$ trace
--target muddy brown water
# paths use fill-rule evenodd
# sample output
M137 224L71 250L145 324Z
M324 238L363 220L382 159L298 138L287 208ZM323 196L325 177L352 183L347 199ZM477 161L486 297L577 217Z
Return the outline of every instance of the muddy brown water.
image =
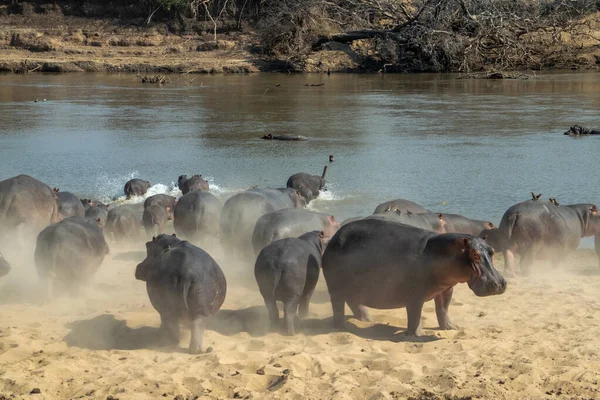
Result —
M172 192L178 174L201 173L209 177L215 192L222 198L251 186L284 186L289 175L301 171L319 174L331 154L336 156L328 171L329 190L312 207L341 219L372 213L378 203L395 198L407 198L435 211L457 213L498 223L504 211L514 203L528 199L530 191L557 198L560 203L600 202L599 170L600 137L574 139L561 135L573 123L600 129L600 73L542 73L537 80L461 80L455 75L432 74L414 75L286 75L279 74L171 76L172 84L161 86L142 84L134 75L77 74L0 75L0 180L25 172L63 190L107 200L122 195L122 186L131 176L150 180L154 185L150 193ZM262 141L257 138L267 133L305 135L311 139L307 142Z

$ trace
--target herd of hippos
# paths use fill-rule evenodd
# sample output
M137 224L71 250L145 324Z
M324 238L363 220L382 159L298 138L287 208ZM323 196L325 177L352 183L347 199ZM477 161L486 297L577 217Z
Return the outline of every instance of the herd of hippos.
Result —
M254 275L267 309L272 328L279 327L280 315L277 302L283 303L285 333L293 336L296 313L302 318L307 315L311 298L322 270L331 299L334 327L344 329L346 303L358 320L370 321L367 308L388 309L405 307L408 315L407 336L421 336L421 314L424 303L433 299L440 329L456 329L448 315L454 285L465 282L478 297L505 293L507 282L491 262L495 251L504 252L505 272L514 275L514 256L519 254L521 273L527 274L533 261L539 258L550 259L557 267L578 246L582 237L596 236L596 253L600 256L600 214L595 204L561 204L555 199L546 202L532 192L532 199L513 205L504 213L499 228L490 222L470 219L460 215L432 212L411 201L399 199L379 204L372 215L339 222L332 216L305 209L306 204L318 197L325 184L326 166L322 175L296 174L290 177L285 188L252 188L235 194L223 203L211 193L208 182L200 175L179 176L178 185L184 195L178 199L163 193L145 198L142 217L132 205L110 206L55 189L27 175L20 175L0 182L0 234L14 236L23 244L25 235L37 238L34 253L35 264L40 281L55 295L65 292L74 294L93 277L110 250L107 242L140 244L144 229L148 239L145 259L136 267L135 278L146 282L149 299L161 317L161 336L166 346L179 344L179 321L187 317L191 322L192 332L189 350L193 355L201 352L206 319L218 311L225 300L227 284L225 274L207 251L216 242L226 253L254 263ZM128 197L145 195L150 186L149 181L134 179L125 184L124 191ZM10 272L10 263L0 255L0 277ZM173 220L174 235L164 233L168 220Z

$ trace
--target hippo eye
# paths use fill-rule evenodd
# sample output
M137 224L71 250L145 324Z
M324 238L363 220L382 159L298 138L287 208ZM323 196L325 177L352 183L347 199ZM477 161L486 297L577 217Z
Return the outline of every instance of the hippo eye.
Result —
M495 252L496 251L492 248L490 248L489 253L490 256L494 256Z

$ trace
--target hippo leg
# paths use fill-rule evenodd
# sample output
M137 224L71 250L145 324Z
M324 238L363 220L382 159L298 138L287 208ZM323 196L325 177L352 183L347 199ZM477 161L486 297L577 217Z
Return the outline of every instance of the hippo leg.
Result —
M434 299L435 303L435 308L438 321L440 329L445 330L453 330L457 329L457 326L453 324L450 320L448 316L448 311L450 303L452 298L453 292L453 287L450 288L437 295Z
M307 317L309 312L309 308L310 300L314 292L314 287L310 292L306 293L303 294L300 300L299 309L299 316L302 320L303 319Z
M204 318L202 316L198 316L192 320L191 325L191 339L189 349L189 354L200 354L202 350L203 338L204 334L205 326Z
M334 328L341 329L345 328L344 318L345 320L345 299L337 295L331 295L331 299L333 315L333 322Z
M595 236L594 242L595 244L595 251L597 255L599 262L599 266L600 264L600 236Z
M358 320L365 322L373 322L373 320L369 313L367 309L364 305L348 302L348 304L354 315Z
M266 299L265 297L265 304L267 308L269 314L270 326L271 330L277 330L279 326L279 310L275 299L274 298Z
M424 303L421 297L417 299L413 298L407 304L406 309L407 311L408 325L406 333L406 336L423 336L424 334L421 328L421 316L422 310Z
M287 335L291 336L295 336L294 321L297 312L299 299L295 297L287 302L284 303L284 317L286 325Z
M512 250L508 249L504 251L504 259L505 263L504 272L508 274L510 276L514 278L516 276L514 268L515 262L514 258L514 254Z
M520 260L520 267L522 275L527 276L530 274L532 265L535 257L534 253L532 251L528 251L524 253L523 253Z
M163 336L164 343L168 346L175 345L179 345L180 332L179 323L178 319L166 317L161 315L161 329Z

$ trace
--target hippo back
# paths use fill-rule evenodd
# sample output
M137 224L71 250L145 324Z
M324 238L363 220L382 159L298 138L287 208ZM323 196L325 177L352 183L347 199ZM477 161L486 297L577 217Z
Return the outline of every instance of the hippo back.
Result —
M59 209L59 213L62 218L65 218L73 216L77 216L81 217L85 216L85 208L77 196L72 193L68 192L58 192L56 195Z
M221 203L215 196L208 192L203 190L199 190L190 192L181 197L175 206L174 217L174 226L175 232L183 237L195 238L196 237L210 236L215 237L219 235L221 210Z
M132 206L128 205L124 205L111 209L108 213L105 228L105 233L114 235L114 240L125 239L139 239L140 237L142 225L141 218Z
M36 235L42 229L50 224L60 220L55 194L49 186L27 175L20 175L0 182L0 231L11 229L22 223L28 225Z
M426 209L422 206L418 204L408 200L402 199L396 199L378 205L375 210L373 214L380 214L385 212L391 209L397 209L403 213L410 212L414 214L430 213L430 211Z

